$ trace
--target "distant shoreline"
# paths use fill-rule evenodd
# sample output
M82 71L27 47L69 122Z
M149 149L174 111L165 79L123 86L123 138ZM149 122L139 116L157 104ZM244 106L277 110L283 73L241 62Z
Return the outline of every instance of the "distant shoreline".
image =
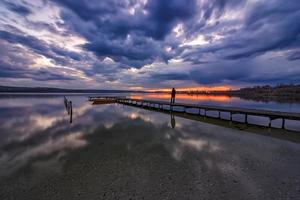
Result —
M231 97L238 97L242 99L249 100L264 102L268 102L272 101L282 103L300 103L300 85L285 85L271 86L265 85L267 86L258 86L246 88L242 88L238 90L218 91L177 91L177 94L184 94L193 96L202 95L213 95L217 96L224 95ZM30 94L34 95L39 94L47 94L51 95L60 94L98 94L103 93L107 94L120 93L170 93L165 91L145 91L123 90L104 90L86 89L88 90L80 89L71 89L51 88L35 87L37 88L25 87L20 87L0 86L0 94L16 94L23 95Z
M46 93L44 94L51 93L75 93L79 94L90 93L128 93L133 92L144 93L144 91L140 91L124 90L107 90L87 89L66 89L58 88L38 87L18 87L4 86L0 86L0 94L3 93L12 93L10 94L17 93Z

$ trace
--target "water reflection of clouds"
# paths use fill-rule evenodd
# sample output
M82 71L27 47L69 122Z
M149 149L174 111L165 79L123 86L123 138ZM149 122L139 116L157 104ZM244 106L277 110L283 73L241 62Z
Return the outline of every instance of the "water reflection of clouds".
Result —
M19 101L19 106L15 108L9 106L10 112L13 116L9 118L2 116L0 119L2 123L1 128L2 129L0 149L2 149L0 156L1 169L1 173L8 174L8 171L14 171L29 164L34 164L35 159L49 155L56 154L56 156L60 155L64 150L77 148L85 146L88 142L83 139L84 132L79 129L77 132L77 127L73 128L67 123L66 117L61 98L56 98L56 102L52 100L50 105L45 104L45 99L38 99L34 102L38 104L33 104L28 108L26 102L23 106ZM89 110L90 106L85 103L78 107L75 117L79 118ZM43 106L48 106L47 112L45 114L45 109L40 108ZM20 110L20 107L24 112L16 112L16 110ZM60 106L52 106L54 105L58 105L60 102ZM39 103L43 100L43 104Z
M175 131L168 126L170 118L166 115L149 111L145 111L128 107L112 105L94 107L85 102L79 105L77 104L74 110L74 125L70 126L67 122L66 124L64 109L57 109L57 107L53 107L46 113L41 114L41 104L33 106L22 115L18 114L14 118L6 119L2 118L3 123L7 132L12 132L5 141L7 142L3 144L4 150L0 158L2 166L6 166L6 170L10 169L12 171L16 170L32 161L37 158L52 154L57 154L69 149L79 148L84 146L88 143L84 138L84 136L94 131L98 128L102 126L104 127L99 129L107 130L111 129L118 124L126 121L129 129L132 121L144 124L150 124L155 127L153 134L157 135L159 139L156 141L164 143L165 147L176 160L181 160L182 155L185 147L199 149L200 141L194 141L199 143L198 146L191 145L191 139L187 140L179 137L188 137L179 134L178 130L182 127L181 123L177 123ZM60 98L57 102L61 103ZM26 108L26 104L23 106Z
M173 116L172 115L170 112L170 116L166 115L167 114L162 114L158 112L136 108L133 108L129 106L124 106L123 110L122 111L122 115L125 117L129 117L129 118L134 120L139 118L146 122L150 122L155 125L170 124L171 128L172 126L172 117L171 119L169 118ZM178 127L182 126L180 121L176 122L174 123L176 123L176 127Z
M35 134L40 133L49 128L53 126L57 122L65 120L64 111L58 107L52 107L51 111L48 111L46 115L40 112L42 111L35 110L35 106L30 109L25 109L21 112L17 112L16 114L11 116L7 118L1 115L1 120L5 118L5 122L0 125L3 135L1 136L2 140L5 140L4 136L9 139L19 140L23 140L28 138ZM12 110L11 114L15 112ZM20 109L19 107L14 109ZM13 132L13 134L10 133Z
M35 163L36 159L41 158L43 161L43 157L47 157L47 156L55 154L59 157L65 150L78 148L87 145L87 141L83 139L83 134L80 132L73 133L68 134L70 135L65 135L61 137L55 138L51 138L39 144L29 147L31 148L24 147L20 149L14 150L7 152L3 152L0 157L0 166L1 164L0 176L6 176L29 164L31 165Z
M37 169L42 173L43 169L50 173L49 167L54 169L54 173L59 173L68 157L74 151L81 148L95 148L107 145L103 150L109 151L108 154L114 157L107 164L113 166L118 159L125 159L116 157L119 154L113 154L114 148L122 149L126 155L135 157L141 153L144 157L163 158L159 165L165 166L164 160L179 166L185 165L193 176L203 179L203 171L211 172L212 177L217 175L223 178L231 174L241 181L238 187L252 190L256 189L256 174L270 167L266 165L270 160L283 169L285 164L280 161L276 162L276 156L280 155L281 159L294 157L300 150L299 145L259 135L251 134L241 131L189 120L176 117L176 126L172 129L171 122L172 116L132 107L117 105L110 105L92 106L82 98L77 99L73 97L74 107L74 122L71 126L64 118L65 114L62 99L55 99L62 105L51 107L46 112L40 108L41 104L33 105L26 112L18 113L12 118L0 117L1 123L6 126L6 131L11 133L6 136L7 138L0 143L0 176L8 176L25 167ZM103 158L97 155L94 159L99 159L101 164ZM22 132L27 136L21 140ZM147 165L143 166L142 166L147 173ZM18 120L17 124L11 120ZM253 167L257 171L250 171ZM83 159L78 156L78 160ZM131 163L126 164L131 167Z
M22 101L18 102L18 107L14 108L10 103L8 106L10 117L1 116L2 123L1 128L2 145L0 147L3 151L0 155L0 160L2 168L1 172L5 172L7 170L13 171L25 165L33 159L38 157L60 152L66 149L72 149L85 146L88 142L82 137L89 130L90 132L103 123L107 129L113 126L115 120L117 120L115 116L111 115L113 111L117 112L117 111L108 107L99 107L94 110L92 106L82 100L80 104L75 104L74 115L74 119L77 123L71 126L67 123L66 117L61 98L60 98L48 105L44 105L46 99L35 99L35 104L31 104L29 108L27 102L22 106ZM109 110L109 115L103 115L99 117L98 113L103 113ZM47 113L43 112L46 110L40 107L48 106ZM79 132L82 128L85 132ZM52 106L58 104L61 106Z
M161 131L158 131L161 136L160 142L164 143L166 148L175 160L181 161L186 148L191 149L194 151L201 151L205 145L206 147L208 142L198 137L201 135L191 135L189 131L186 131L184 127L188 127L197 126L198 130L196 133L201 133L204 126L208 126L202 122L202 126L198 126L199 122L194 122L189 120L181 119L177 120L175 130L171 129L172 125L172 119L175 120L175 118L172 118L172 113L170 113L170 116L156 112L140 109L139 108L125 107L126 109L122 113L124 116L128 116L131 120L142 119L146 123L150 123L156 127L160 128L169 123L168 129L159 129ZM210 151L217 151L220 147L214 144L210 144ZM164 138L166 140L170 140L172 145L171 146L169 141L164 142Z
M38 105L42 105L55 106L59 105L60 107L60 101L61 97L43 98L28 97L8 98L10 97L6 98L2 97L1 99L0 97L0 109L3 108L24 108L35 107Z

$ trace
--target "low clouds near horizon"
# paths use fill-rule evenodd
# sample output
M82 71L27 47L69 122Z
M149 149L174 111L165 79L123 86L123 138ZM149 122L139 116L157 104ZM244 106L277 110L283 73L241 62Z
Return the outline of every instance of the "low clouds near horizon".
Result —
M265 84L300 84L300 1L296 0L285 1L280 0L149 0L12 0L2 0L0 6L0 85L31 86L47 86L73 88L91 88L124 89L139 87L150 88L159 88L201 86L216 86L220 85L243 86Z

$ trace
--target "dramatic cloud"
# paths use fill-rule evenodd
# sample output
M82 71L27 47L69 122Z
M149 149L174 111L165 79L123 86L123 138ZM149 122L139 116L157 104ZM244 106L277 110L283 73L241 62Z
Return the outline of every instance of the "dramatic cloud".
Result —
M299 51L300 41L300 2L296 0L286 2L282 0L193 0L187 1L177 0L36 0L5 0L0 3L0 39L1 45L5 46L1 51L0 74L0 84L4 83L18 85L17 79L27 83L31 81L35 84L41 81L48 84L69 87L77 87L128 88L138 86L149 88L153 87L192 86L209 84L214 85L241 85L289 83L300 83L300 55Z
M15 4L14 2L10 2L6 0L4 2L5 5L6 3L7 8L12 11L24 16L26 16L32 13L30 9L27 7L23 5Z
M6 31L1 31L0 29L0 39L7 41L14 44L21 44L21 45L26 47L31 50L35 53L42 55L53 60L55 63L60 64L68 64L68 59L71 59L79 61L81 59L79 54L74 52L64 50L63 48L59 48L55 46L49 45L46 43L32 36L25 35L25 33L14 34Z

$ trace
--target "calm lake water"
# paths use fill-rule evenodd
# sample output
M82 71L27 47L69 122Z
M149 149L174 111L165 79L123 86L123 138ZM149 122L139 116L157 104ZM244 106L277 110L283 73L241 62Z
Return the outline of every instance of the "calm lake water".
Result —
M63 101L63 95L16 95L7 96L1 95L0 103L0 199L163 199L300 199L300 147L299 143L228 127L220 126L199 121L195 121L148 110L116 104L106 105L92 105L87 100L86 95L68 95L69 99L73 101L73 121L71 125ZM181 97L177 101L212 105L237 106L295 112L300 112L300 104L285 104L256 102L224 97L217 99L210 97L189 98ZM133 98L142 98L169 99L164 96L149 96L149 94L127 94ZM290 122L291 127L298 128L294 122Z

